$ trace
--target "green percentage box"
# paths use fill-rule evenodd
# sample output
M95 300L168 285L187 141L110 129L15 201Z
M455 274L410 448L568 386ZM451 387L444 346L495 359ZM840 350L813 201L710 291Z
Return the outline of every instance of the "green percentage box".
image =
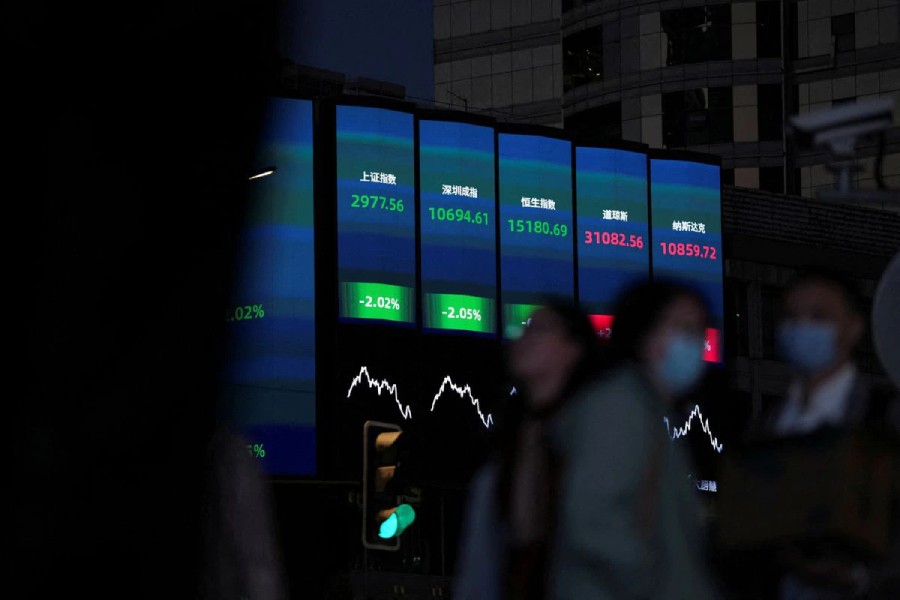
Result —
M350 318L373 319L413 323L415 314L413 300L413 291L410 287L371 282L346 282L342 284L341 305L341 316Z
M468 331L482 333L496 333L494 299L476 296L455 294L430 294L426 294L424 319L426 328Z
M506 338L513 339L520 337L528 325L532 314L541 306L532 304L511 304L504 304L504 334Z

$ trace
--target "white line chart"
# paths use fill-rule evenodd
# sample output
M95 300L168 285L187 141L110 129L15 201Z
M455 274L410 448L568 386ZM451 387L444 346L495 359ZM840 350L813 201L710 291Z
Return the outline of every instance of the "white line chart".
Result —
M363 382L370 388L374 388L380 397L383 391L392 396L400 412L404 419L412 419L411 405L403 405L399 398L398 386L385 379L380 380L371 376L367 366L361 366L359 372L351 381L347 394L347 399L351 396L355 388ZM474 396L470 385L457 385L448 374L442 382L432 401L431 412L435 410L438 400L448 389L463 398L468 398L471 404L475 408L477 415L484 426L488 429L494 424L491 413L485 414L481 409L480 400Z
M493 424L491 413L486 416L482 412L479 399L473 396L470 386L467 384L463 386L458 386L454 383L449 375L446 375L438 391L434 396L430 412L434 411L438 400L444 392L446 387L449 385L451 390L455 392L462 398L467 396L474 407L480 419L485 427L488 428Z
M366 366L361 366L359 373L353 378L347 393L347 397L350 397L355 387L362 382L364 376L365 377L368 387L376 389L379 396L382 394L382 391L386 391L392 395L403 418L408 419L412 418L411 406L402 404L399 399L397 386L384 379L382 380L372 379Z
M696 417L699 421L703 432L709 436L710 442L712 447L716 452L721 453L723 449L723 444L718 442L717 438L713 434L709 426L709 419L704 419L699 405L695 405L682 427L678 427L672 428L667 417L663 417L666 428L673 441L684 436L690 431L693 420Z

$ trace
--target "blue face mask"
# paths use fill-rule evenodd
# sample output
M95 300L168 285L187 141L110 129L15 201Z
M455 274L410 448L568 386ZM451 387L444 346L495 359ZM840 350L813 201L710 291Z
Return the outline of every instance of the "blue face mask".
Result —
M823 370L835 362L837 358L837 331L834 325L822 322L793 320L784 322L779 326L777 334L777 341L780 352L787 361L804 374L812 374Z
M687 391L697 383L703 374L705 365L703 361L702 352L704 339L682 333L676 333L671 339L661 362L657 368L657 375L661 383L674 395L678 395Z

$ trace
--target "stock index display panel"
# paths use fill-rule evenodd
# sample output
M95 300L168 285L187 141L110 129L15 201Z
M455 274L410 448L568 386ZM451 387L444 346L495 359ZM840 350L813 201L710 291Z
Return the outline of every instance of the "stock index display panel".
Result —
M723 361L724 306L722 248L720 165L711 162L651 155L650 168L653 243L652 254L653 275L681 279L690 282L704 294L712 310L713 326L708 328L705 344L704 359L715 364Z
M232 301L225 311L229 340L223 377L222 416L245 438L250 454L259 460L264 472L271 475L308 476L316 474L316 376L315 261L314 253L312 104L309 100L270 98L256 153L257 171L272 173L250 181L249 208L241 234Z
M419 120L419 143L421 266L423 329L435 331L453 331L494 336L497 331L496 307L497 297L495 179L495 141L492 127L453 121Z
M416 321L416 246L414 140L414 118L411 113L379 107L338 105L336 109L336 142L339 312L341 320L374 320L386 323L414 326Z
M578 286L580 303L589 314L599 334L608 337L611 332L613 306L619 294L630 285L650 277L650 249L648 195L648 161L646 153L614 148L578 146L575 150L577 217Z
M503 335L507 337L516 337L534 309L547 295L574 298L574 268L572 180L572 141L549 136L503 132L498 134L500 263Z

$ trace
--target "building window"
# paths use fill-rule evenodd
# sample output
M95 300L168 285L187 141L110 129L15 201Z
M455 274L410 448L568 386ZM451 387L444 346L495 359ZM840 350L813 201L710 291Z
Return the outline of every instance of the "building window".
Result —
M743 281L730 278L726 278L724 282L724 300L726 319L726 330L729 335L725 335L726 354L731 357L738 356L749 356L749 344L747 286Z
M856 103L856 97L844 97L846 98L834 99L832 101L832 108L840 107L841 105L854 104Z
M784 181L783 176L784 172L782 167L778 166L774 167L759 167L759 189L769 192L780 194L784 192Z
M564 118L564 129L580 136L595 138L622 139L621 123L622 119L621 102L615 102L576 113Z
M730 169L722 168L720 177L721 181L721 184L724 185L734 186L734 169Z
M564 91L595 81L603 80L602 30L601 25L581 31L563 39L563 49Z
M783 139L783 129L784 131L782 88L781 84L759 84L757 88L758 120L759 141L779 141Z
M661 12L661 25L666 38L667 52L667 65L676 65L710 61L731 59L731 10L729 4L714 5L664 11Z
M843 52L855 50L855 15L852 13L847 14L832 16L831 21L831 26L833 45L835 52Z
M788 22L785 30L786 40L788 40L790 56L791 59L796 60L799 58L800 36L798 35L799 27L799 10L796 2L790 2L787 11L787 18Z
M776 58L781 57L781 0L764 0L756 2L756 9L757 57L762 58Z
M733 138L733 123L732 88L727 87L705 88L663 94L663 144L668 148L731 142Z
M782 289L767 286L763 286L760 297L762 350L763 358L780 358L780 353L777 344L777 328L782 316Z

